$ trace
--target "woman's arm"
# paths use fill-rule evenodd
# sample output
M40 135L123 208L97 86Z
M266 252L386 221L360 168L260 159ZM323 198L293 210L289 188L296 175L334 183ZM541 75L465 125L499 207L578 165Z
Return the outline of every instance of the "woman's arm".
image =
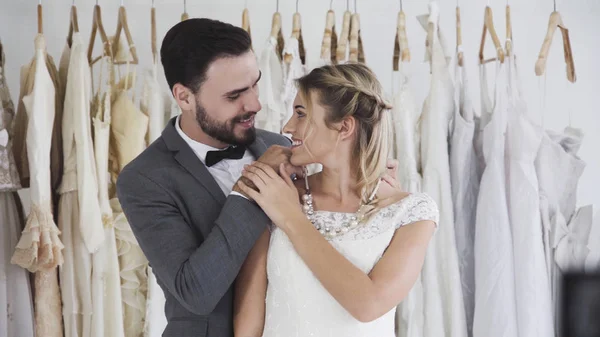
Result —
M342 255L315 229L299 206L297 190L282 166L280 166L282 178L268 166L258 162L246 167L242 174L251 180L259 188L257 192L241 182L240 187L257 202L273 222L286 233L298 254L324 287L350 314L360 321L367 322L377 319L397 305L411 289L421 270L429 242L435 230L436 222L429 220L417 221L398 228L384 254L370 274L365 274ZM433 207L426 204L418 207Z
M413 223L399 228L383 256L369 274L365 274L342 255L308 222L304 224L297 223L286 226L286 232L297 252L312 272L332 296L356 319L363 322L370 322L382 316L400 303L412 288L422 268L428 244L435 230L435 225L433 221L426 220ZM300 218L296 221L305 221Z
M268 245L269 247L270 233L267 229L258 240L245 261L235 282L234 303L234 333L236 337L253 337L262 336L265 316L265 302L267 286L267 274L266 269Z

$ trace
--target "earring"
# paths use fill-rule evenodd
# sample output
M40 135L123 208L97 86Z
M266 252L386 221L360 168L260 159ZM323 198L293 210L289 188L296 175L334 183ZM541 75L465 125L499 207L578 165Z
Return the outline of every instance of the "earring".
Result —
M308 183L308 170L307 166L303 166L302 168L304 176L305 189L308 194L310 191Z

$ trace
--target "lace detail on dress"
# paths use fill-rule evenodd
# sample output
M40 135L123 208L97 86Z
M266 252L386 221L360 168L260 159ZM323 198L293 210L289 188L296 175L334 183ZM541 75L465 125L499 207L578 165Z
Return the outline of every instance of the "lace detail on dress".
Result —
M272 231L267 259L267 268L268 284L266 300L265 322L263 337L300 336L336 337L340 336L349 337L395 337L394 328L395 307L377 319L367 323L359 321L349 314L323 286L296 252L290 240L284 232L276 228ZM356 227L344 234L339 234L328 242L351 263L365 273L369 273L383 256L393 237L396 228L420 220L438 220L437 206L429 196L422 194L411 194L401 200L378 211L363 225ZM317 211L314 218L319 224L334 227L341 226L354 214L334 212Z
M34 204L31 205L31 209L26 224L10 263L18 265L28 270L33 273L39 271L52 271L58 266L62 265L63 261L62 250L64 247L59 237L61 234L52 217L52 213L47 202L45 207L41 207Z
M17 190L21 188L20 180L17 169L12 150L12 125L15 114L14 105L11 99L10 93L4 73L4 56L1 43L0 44L0 131L0 191L10 191Z
M394 225L396 230L402 226L418 221L429 220L436 222L436 228L439 218L439 212L438 207L434 200L428 195L421 193L411 194L399 201L383 208L375 214L365 223L349 231L345 234L341 234L330 240L366 240L374 237L386 231ZM317 210L314 216L315 224L319 224L322 228L328 228L333 231L337 228L341 228L344 223L348 223L355 214L338 212L322 211Z

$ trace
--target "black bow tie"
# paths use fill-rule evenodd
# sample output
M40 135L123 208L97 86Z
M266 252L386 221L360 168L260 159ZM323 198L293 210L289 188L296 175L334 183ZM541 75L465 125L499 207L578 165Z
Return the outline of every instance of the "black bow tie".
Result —
M211 167L219 162L224 159L233 159L238 160L243 157L246 150L245 146L231 146L224 150L210 151L207 152L205 163L206 163L206 166Z

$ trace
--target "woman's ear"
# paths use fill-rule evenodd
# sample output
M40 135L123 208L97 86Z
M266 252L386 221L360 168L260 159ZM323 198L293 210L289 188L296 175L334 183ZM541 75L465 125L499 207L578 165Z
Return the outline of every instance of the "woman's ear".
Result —
M351 139L354 135L357 124L356 119L352 116L351 116L344 119L340 122L339 133L340 131L340 140L342 140Z

